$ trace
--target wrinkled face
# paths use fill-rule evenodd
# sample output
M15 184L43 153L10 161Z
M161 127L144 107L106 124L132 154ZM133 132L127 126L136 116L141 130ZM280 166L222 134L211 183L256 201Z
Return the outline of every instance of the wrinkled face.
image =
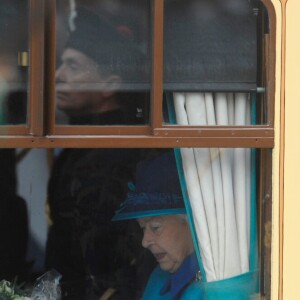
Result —
M63 53L62 58L62 63L56 72L57 108L65 112L70 115L77 115L97 112L103 101L103 93L93 90L91 87L93 83L98 83L105 82L106 79L101 76L98 69L98 65L90 58L81 52L71 48L67 48Z
M160 216L141 218L137 220L143 231L143 236L142 245L151 251L162 269L171 273L175 273L186 257L193 253L194 249L189 227L186 221L175 215L167 215L165 216Z

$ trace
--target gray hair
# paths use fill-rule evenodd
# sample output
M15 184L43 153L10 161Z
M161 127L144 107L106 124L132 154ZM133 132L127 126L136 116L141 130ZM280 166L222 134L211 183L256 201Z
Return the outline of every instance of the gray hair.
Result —
M177 214L176 216L183 221L186 221L184 222L188 223L188 219L186 214Z

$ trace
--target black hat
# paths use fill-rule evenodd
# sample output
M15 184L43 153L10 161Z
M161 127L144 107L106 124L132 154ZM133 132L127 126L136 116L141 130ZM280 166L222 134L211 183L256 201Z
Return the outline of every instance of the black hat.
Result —
M65 48L72 48L85 54L97 63L100 67L100 71L119 75L126 80L140 79L145 72L145 57L134 42L126 37L124 34L123 25L122 30L117 29L103 17L84 7L78 7L76 10L76 17L74 21L74 30L71 32Z
M112 221L140 218L159 215L182 214L186 214L184 202L178 175L174 152L168 152L158 157L153 159L140 162L137 167L136 182L136 189L128 193L126 200L121 205L119 210L115 214Z

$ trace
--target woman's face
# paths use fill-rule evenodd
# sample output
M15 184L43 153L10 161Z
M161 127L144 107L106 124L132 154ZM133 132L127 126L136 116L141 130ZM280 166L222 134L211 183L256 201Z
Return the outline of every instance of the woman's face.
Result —
M142 245L151 251L162 269L171 273L175 273L186 257L190 255L194 250L193 244L188 224L184 219L176 215L167 215L163 216L160 216L141 218L137 220L143 231L143 236Z

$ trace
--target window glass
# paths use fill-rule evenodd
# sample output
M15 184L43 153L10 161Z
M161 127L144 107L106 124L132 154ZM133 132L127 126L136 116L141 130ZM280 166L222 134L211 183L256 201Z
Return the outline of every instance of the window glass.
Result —
M141 1L134 1L69 1L57 1L57 54L56 77L56 92L57 124L90 125L139 125L148 123L148 112L150 89L150 71L149 66L150 50L150 1Z
M186 299L231 299L237 296L247 299L264 293L265 284L270 278L270 243L264 244L270 235L271 201L270 196L272 151L268 149L232 148L191 148L195 144L216 142L211 135L204 140L181 132L170 136L143 135L142 140L149 149L140 149L142 141L125 135L122 144L133 148L119 148L123 130L116 138L82 136L71 141L73 148L37 149L1 149L2 168L0 173L3 192L0 213L0 228L4 228L0 252L0 279L18 280L31 289L36 278L53 268L61 274L60 285L63 299L155 299L159 297L174 298L184 294ZM198 126L242 126L268 123L268 105L264 92L262 24L267 24L267 15L256 9L257 0L164 0L165 7L164 26L163 125ZM149 124L151 74L152 0L71 0L56 2L56 48L55 119L56 125L83 125L87 126L140 125ZM1 1L0 9L0 39L6 41L0 44L0 78L1 124L25 124L27 114L28 50L27 19L28 1ZM40 147L69 146L61 136L47 136L47 125L43 136L38 138ZM153 147L167 147L176 139L176 144L190 148L159 149ZM104 141L117 148L96 148ZM242 142L243 138L237 138L234 145ZM11 39L12 35L20 37L20 41ZM246 140L250 135L250 130L245 130ZM31 148L35 141L34 136L30 141ZM227 146L233 146L229 137Z
M195 126L199 125L204 126L238 126L253 125L257 124L257 99L255 94L249 93L225 93L221 92L217 93L207 92L190 92L186 93L178 92L173 93L165 93L164 106L168 112L165 116L166 123L187 126Z
M29 60L28 55L29 51L28 44L28 1L1 1L0 6L0 116L0 124L5 125L10 124L14 125L19 124L25 124L27 121L28 73Z
M185 276L179 276L176 280L180 291L202 293L213 299L222 299L236 294L250 296L258 292L259 280L257 270L260 270L258 245L264 240L264 233L257 229L266 215L265 210L268 181L265 176L268 172L260 173L271 156L271 151L248 149L187 148L177 149L88 149L58 149L52 152L44 149L20 150L3 150L1 157L5 158L7 169L3 169L7 192L2 200L2 204L13 202L15 206L6 205L1 221L14 235L5 235L0 263L2 277L11 280L18 275L18 279L31 283L39 276L54 267L62 276L60 283L64 299L98 299L105 293L109 292L124 299L138 299L144 294L153 299L155 294L177 292L163 287L169 275L184 272ZM12 252L10 246L18 242L18 251ZM181 278L187 278L189 286L186 290ZM26 210L30 221L26 224ZM33 176L40 169L39 176ZM46 204L40 198L47 199ZM188 261L188 266L181 268ZM12 217L18 213L19 218ZM155 267L156 272L150 276ZM152 280L158 280L155 285Z
M217 111L219 103L226 99L226 107L234 114L240 115L242 111L236 111L237 107L246 110L251 110L254 115L260 116L265 99L261 88L262 82L260 78L264 77L262 73L262 59L261 42L262 28L257 26L262 16L256 1L241 0L223 1L190 0L186 1L171 1L165 0L164 34L164 79L165 101L175 101L179 98L186 99L181 110L185 107L189 110L190 103L194 101L193 111L205 113L202 101L206 102L206 109L210 109L207 101L212 101L213 109ZM239 120L218 121L217 112L215 114L216 121L203 120L198 124L191 122L183 125L248 125L252 122L239 123ZM256 121L257 124L265 124L268 119L259 117ZM175 120L175 124L182 125L179 120ZM173 123L166 119L165 124ZM224 114L223 110L219 113Z

